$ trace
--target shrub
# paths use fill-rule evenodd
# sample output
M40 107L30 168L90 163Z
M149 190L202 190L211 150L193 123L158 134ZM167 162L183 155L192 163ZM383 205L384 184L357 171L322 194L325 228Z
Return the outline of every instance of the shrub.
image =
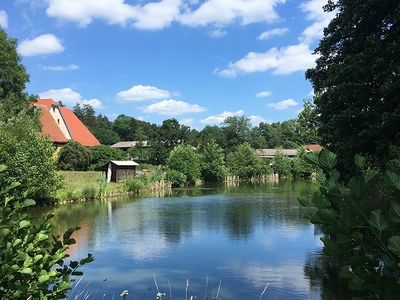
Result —
M89 166L90 158L90 154L89 150L77 142L71 140L65 145L61 148L58 159L59 168L62 170L75 171L87 171Z
M400 274L400 175L389 171L384 176L377 171L365 168L365 159L359 155L355 155L355 164L358 169L358 174L354 176L345 184L340 183L340 173L335 169L336 161L336 155L323 148L319 154L312 153L306 155L307 160L323 170L323 174L317 176L320 186L320 192L314 194L311 199L300 199L300 203L308 208L311 222L320 226L324 234L321 239L324 244L324 252L330 260L330 264L352 292L353 299L397 299L400 294L399 274Z
M86 200L91 200L95 199L97 195L96 188L92 186L87 186L89 187L85 187L82 191L82 197Z
M166 175L166 179L170 182L172 187L181 187L185 185L187 181L186 175L178 171L174 170L169 170Z
M187 183L191 184L195 184L196 179L200 178L200 163L199 156L191 146L187 145L177 145L171 152L167 162L169 169L178 171L186 176Z
M142 178L134 177L126 177L123 182L125 190L129 192L138 192L146 187L146 184Z
M288 157L284 155L283 151L280 149L278 149L274 159L273 166L272 166L274 173L278 174L280 176L288 176L291 174L292 170L292 165L291 161Z
M28 199L18 199L13 196L14 190L20 187L20 183L7 181L6 166L0 164L0 262L0 299L59 299L64 298L71 287L71 276L83 275L77 268L92 261L93 257L89 254L86 258L79 261L73 261L67 262L68 255L65 250L76 241L71 236L78 228L73 228L64 233L62 240L58 237L52 237L51 215L47 216L44 220L31 222L30 218L24 212L26 208L34 205L35 201Z

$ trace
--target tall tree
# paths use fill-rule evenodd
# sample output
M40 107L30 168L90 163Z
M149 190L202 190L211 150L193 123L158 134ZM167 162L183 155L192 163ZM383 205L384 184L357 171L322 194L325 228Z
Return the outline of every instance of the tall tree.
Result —
M0 28L0 101L5 98L12 93L18 96L22 96L26 85L29 80L29 76L26 71L16 50L16 39L9 38L3 29Z
M325 7L326 12L336 10L337 14L324 31L324 36L315 52L319 56L316 67L307 71L306 76L312 83L315 91L318 95L315 100L320 124L320 133L323 143L338 154L342 169L352 170L353 166L352 162L355 153L365 153L369 158L370 163L380 167L388 160L388 149L390 145L400 145L400 2L391 0L338 0L329 2Z
M224 123L222 124L227 140L228 147L232 147L237 146L245 142L250 142L250 133L251 127L250 118L243 116L232 116L234 117L229 117L225 119Z

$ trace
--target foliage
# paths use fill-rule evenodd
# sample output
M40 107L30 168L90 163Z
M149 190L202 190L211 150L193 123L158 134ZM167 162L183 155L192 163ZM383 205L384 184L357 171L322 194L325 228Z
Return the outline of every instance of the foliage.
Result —
M339 273L340 278L344 281L357 299L396 299L400 293L400 285L399 281L400 267L400 178L399 174L387 171L385 177L375 170L366 168L366 159L356 154L354 161L359 173L354 176L344 185L340 184L340 174L335 168L337 159L335 154L325 149L318 154L314 153L305 155L308 160L323 170L324 174L317 177L320 183L320 192L313 195L312 199L300 199L301 204L309 208L310 221L320 226L324 234L321 239L324 244L324 252L330 259L330 263Z
M288 157L284 155L282 149L278 149L275 156L273 164L273 171L280 176L289 176L291 173L292 169L292 165L291 161Z
M112 148L108 146L102 145L97 145L99 146L94 146L89 148L90 154L89 166L88 170L99 171L105 171L107 167L108 162L111 160L122 160L126 159L126 156L121 150Z
M226 148L227 142L226 138L225 133L222 128L219 127L214 125L215 126L206 125L203 129L199 134L200 143L201 145L205 145L212 141L216 142L220 147L225 148Z
M136 161L148 161L149 159L149 153L148 155L149 150L146 146L145 148L143 144L144 143L138 142L135 146L128 149L128 153L130 157Z
M0 229L0 276L0 299L60 299L65 297L67 292L71 287L72 276L83 275L77 268L92 261L93 257L89 254L86 258L79 261L65 261L69 256L66 251L70 245L75 244L75 240L71 236L78 228L73 228L64 233L63 237L51 237L52 231L51 219L52 215L48 216L37 225L33 225L27 214L24 213L25 209L35 204L34 200L26 199L18 199L14 197L14 190L20 187L18 182L8 182L5 165L0 165Z
M87 186L83 189L82 193L82 197L86 200L94 200L96 198L97 194L96 188L93 186Z
M211 141L203 147L201 155L201 177L207 182L222 182L226 178L227 174L227 169L225 163L225 157L223 149L219 145L213 141Z
M291 172L295 178L310 178L312 174L313 173L318 171L318 168L308 162L305 158L306 153L304 148L302 147L297 150L298 151L298 155L291 160Z
M126 177L123 182L124 186L125 189L130 192L138 192L146 187L146 183L142 178L138 177L134 177L128 176L130 177Z
M389 145L400 145L399 125L400 121L400 59L400 17L400 2L391 0L340 0L329 2L325 9L336 12L336 16L324 31L324 36L315 51L318 56L316 67L307 71L306 76L311 82L317 95L314 99L320 126L319 134L323 143L338 154L339 168L349 174L355 171L352 161L355 154L360 153L365 156L369 164L384 169L388 158Z
M71 140L65 145L61 149L59 153L58 162L59 168L62 170L69 170L84 171L88 170L90 162L90 151L79 143L75 141Z
M250 133L251 127L250 118L243 116L233 116L225 119L225 120L222 126L224 132L226 136L227 143L227 147L234 147L239 145L245 142L250 142Z
M311 99L305 99L304 102L302 111L298 114L298 123L300 128L300 132L301 138L303 144L319 144L320 142L318 135L318 129L319 127L318 118L315 105Z
M173 149L170 154L167 163L169 169L178 171L184 174L187 179L187 183L194 184L196 180L200 177L200 163L199 156L191 146L187 145L179 145Z
M249 143L245 143L240 145L232 152L228 154L227 159L227 165L229 169L231 174L237 176L241 179L251 179L252 177L256 177L269 174L272 172L265 160L256 156L254 151Z
M26 84L29 80L29 76L26 71L16 50L17 41L8 37L5 31L0 27L0 101L6 98L11 94L17 95L19 100L23 99L23 92L25 88Z
M37 200L47 199L52 197L59 186L61 182L61 178L57 175L56 164L53 158L54 147L47 139L39 136L38 127L35 116L27 109L21 109L21 111L12 117L8 116L8 112L4 112L6 102L0 103L0 164L4 164L8 166L6 172L7 176L20 182L19 187L13 190L21 196L22 192L29 189L32 197Z
M158 141L155 141L150 144L148 151L148 162L155 165L161 165L165 164L169 155L169 151L167 147L162 143Z
M187 179L186 175L178 171L174 170L169 170L166 175L166 179L170 182L171 182L172 187L181 187L185 185L187 181Z

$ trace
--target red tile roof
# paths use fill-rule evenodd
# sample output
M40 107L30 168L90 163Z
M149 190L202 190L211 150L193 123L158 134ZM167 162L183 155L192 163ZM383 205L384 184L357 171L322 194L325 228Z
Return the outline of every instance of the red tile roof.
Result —
M99 141L96 138L88 129L77 117L71 110L65 107L59 107L61 113L73 140L78 142L84 146L93 146L100 145Z
M65 107L58 106L56 102L50 98L48 99L40 99L36 102L33 105L41 110L40 120L42 128L42 135L47 136L49 140L55 143L64 143L68 142L68 139L61 130L59 126L54 119L49 110L54 104L58 107L69 132L69 133L73 140L78 142L84 146L93 146L100 145L99 141L95 137L88 129L76 116L71 110Z
M303 147L307 150L312 151L317 151L322 149L323 147L321 145L315 144L308 144L310 145L306 145Z
M41 128L41 134L48 137L50 141L54 142L55 143L66 143L69 141L68 140L62 132L58 125L50 113L48 108L46 107L48 106L34 105L37 107L41 110L40 118Z

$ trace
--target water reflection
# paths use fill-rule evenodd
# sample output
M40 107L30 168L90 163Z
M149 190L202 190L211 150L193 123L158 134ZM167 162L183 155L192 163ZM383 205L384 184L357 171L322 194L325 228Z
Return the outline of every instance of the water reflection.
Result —
M224 280L220 296L224 299L258 299L266 283L270 283L266 299L319 299L321 282L315 280L319 275L310 267L314 262L314 255L321 247L318 235L314 235L314 228L303 216L303 210L297 202L297 196L312 192L313 185L299 182L282 182L279 183L243 185L231 187L221 186L176 191L168 197L140 199L123 199L59 207L50 209L55 216L55 229L59 234L69 227L79 224L82 228L75 237L79 243L72 251L72 255L78 257L90 252L95 256L95 262L85 267L85 282L89 283L91 292L111 299L113 293L116 297L123 289L128 289L133 299L154 299L153 273L157 274L160 286L166 289L169 280L176 299L184 297L185 278L189 278L191 292L200 298L204 298L204 280L208 276L210 283L210 292L218 287L219 280ZM41 209L37 214L46 212Z

